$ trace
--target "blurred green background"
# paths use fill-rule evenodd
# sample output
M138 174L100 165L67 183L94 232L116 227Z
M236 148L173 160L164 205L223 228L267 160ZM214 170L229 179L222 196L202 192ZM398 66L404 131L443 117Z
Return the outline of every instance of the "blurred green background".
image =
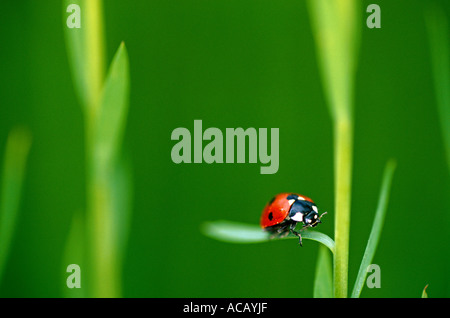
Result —
M132 164L134 185L133 212L123 274L123 296L128 297L311 297L318 243L307 240L300 249L294 240L245 245L226 244L205 237L200 231L201 222L220 219L257 223L265 203L275 194L281 192L298 192L313 198L321 211L329 211L319 230L333 237L333 154L331 120L325 102L306 3L298 0L131 1L105 0L104 12L108 65L121 41L125 41L129 55L131 83L130 108L124 145ZM427 283L429 297L450 297L450 187L442 134L440 129L424 14L427 1L380 1L382 29L367 29L365 8L374 1L362 1L361 42L356 82L354 166L351 222L349 283L352 288L372 224L384 165L391 156L398 162L385 224L374 262L381 266L381 289L363 289L362 297L418 297ZM59 297L65 295L66 265L62 260L73 214L86 208L84 123L71 78L64 37L65 9L60 1L21 1L3 0L0 4L0 158L3 158L7 135L19 123L29 127L33 138L17 225L0 290L1 297ZM171 131L178 127L187 127L193 133L193 119L203 119L203 127L280 128L280 168L275 175L260 175L259 164L174 164L171 159ZM436 1L450 18L450 2L442 0Z

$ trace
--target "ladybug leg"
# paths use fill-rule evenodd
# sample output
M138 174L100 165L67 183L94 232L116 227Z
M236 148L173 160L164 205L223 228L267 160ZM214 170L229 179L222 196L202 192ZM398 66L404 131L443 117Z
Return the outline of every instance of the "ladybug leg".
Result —
M297 222L290 224L290 231L295 235L299 237L299 245L302 246L302 238L300 233L294 230L296 226L296 224Z
M292 233L297 236L298 236L299 240L299 244L302 248L302 238L300 233L292 230Z

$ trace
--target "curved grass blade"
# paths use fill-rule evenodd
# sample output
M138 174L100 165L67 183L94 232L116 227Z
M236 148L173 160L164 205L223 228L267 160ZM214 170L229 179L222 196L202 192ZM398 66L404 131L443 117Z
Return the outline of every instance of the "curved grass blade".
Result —
M22 128L16 128L10 132L7 142L3 170L3 174L0 208L0 279L1 279L5 265L9 252L10 244L13 234L16 222L19 206L22 187L25 173L26 163L31 143L31 137L29 132Z
M428 298L428 294L427 294L426 290L428 286L428 284L424 287L421 298Z
M314 289L313 298L333 298L333 293L332 260L331 256L325 247L321 245L319 248L319 255L318 253L316 268L314 284Z
M257 243L261 243L269 241L270 237L269 233L263 231L258 225L222 220L206 222L202 225L201 231L207 236L214 239L225 242L242 244ZM302 238L316 241L323 244L334 253L335 248L335 244L333 240L325 234L315 231L307 230L302 233ZM285 238L292 238L299 239L295 235L290 234Z
M351 298L357 298L360 296L367 274L367 269L373 260L380 237L387 209L390 190L394 172L396 167L396 163L394 160L390 160L386 165L383 176L383 179L378 202L378 205L372 228L364 254L355 283Z

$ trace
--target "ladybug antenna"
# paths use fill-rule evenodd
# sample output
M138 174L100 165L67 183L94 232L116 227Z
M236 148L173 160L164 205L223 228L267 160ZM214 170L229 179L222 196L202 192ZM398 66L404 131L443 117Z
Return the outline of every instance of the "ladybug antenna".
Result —
M319 217L319 220L318 220L321 224L322 222L320 220L323 216L327 214L327 212L322 213Z

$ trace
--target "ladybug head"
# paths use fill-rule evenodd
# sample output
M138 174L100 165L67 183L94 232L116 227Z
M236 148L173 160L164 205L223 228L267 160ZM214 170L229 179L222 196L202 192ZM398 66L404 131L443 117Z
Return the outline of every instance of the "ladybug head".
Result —
M306 226L313 227L317 226L319 223L323 223L321 221L322 216L326 214L327 212L322 213L319 217L319 215L316 211L312 211L310 212L304 216L303 222L304 222Z

